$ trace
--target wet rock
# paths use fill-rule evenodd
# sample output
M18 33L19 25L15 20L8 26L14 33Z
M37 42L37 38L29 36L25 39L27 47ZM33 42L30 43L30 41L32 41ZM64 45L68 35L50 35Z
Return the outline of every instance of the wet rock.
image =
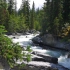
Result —
M31 60L34 61L41 61L46 62L46 60L42 57L36 55L35 53L35 56L33 52L32 54L31 57L32 55Z
M10 67L6 59L5 58L0 56L0 63L3 69L0 69L1 70L10 70Z
M38 44L44 48L46 49L45 45L46 46L50 46L48 47L59 49L67 51L70 51L70 43L62 42L60 40L56 40L53 35L49 34L47 34L43 36L38 36L32 39L33 42L37 44ZM43 47L43 46L44 46L45 47Z
M36 57L31 60L33 61L41 61L45 62L47 61L43 58L38 58Z
M37 36L32 39L33 43L40 44L42 44L42 41L40 37L38 36Z
M43 59L47 62L53 63L57 64L58 62L58 58L50 56L46 54L40 53L39 52L35 54L38 56L43 57Z
M15 39L17 37L14 36L13 38Z
M47 34L41 37L41 38L44 44L49 44L47 45L51 44L49 45L54 45L55 41L56 42L52 34Z
M70 51L68 54L68 58L70 58Z

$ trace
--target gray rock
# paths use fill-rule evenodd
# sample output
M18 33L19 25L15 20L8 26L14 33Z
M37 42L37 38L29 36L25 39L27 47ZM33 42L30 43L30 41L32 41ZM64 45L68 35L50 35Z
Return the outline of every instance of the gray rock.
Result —
M56 40L53 35L49 34L47 34L43 36L38 36L32 39L33 42L40 45L49 46L52 48L55 48L63 50L70 51L70 43L62 42L60 40ZM44 48L46 48L45 46Z
M68 58L70 58L70 51L68 54Z
M37 61L41 61L53 63L57 64L58 62L58 58L50 56L49 55L37 52L35 53L33 50L33 54L37 55L38 56L43 57L41 58L34 58L36 62Z
M6 59L5 58L0 56L0 63L3 69L6 70L10 70L10 67Z

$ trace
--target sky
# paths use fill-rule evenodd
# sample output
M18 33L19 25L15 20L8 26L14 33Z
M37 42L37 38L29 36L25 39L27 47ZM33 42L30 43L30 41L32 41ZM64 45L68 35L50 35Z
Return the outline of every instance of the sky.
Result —
M32 8L33 1L34 1L35 5L35 8L39 8L37 7L42 8L43 4L45 1L45 0L29 0L30 2L30 8ZM22 2L22 0L17 0L17 9L19 9Z

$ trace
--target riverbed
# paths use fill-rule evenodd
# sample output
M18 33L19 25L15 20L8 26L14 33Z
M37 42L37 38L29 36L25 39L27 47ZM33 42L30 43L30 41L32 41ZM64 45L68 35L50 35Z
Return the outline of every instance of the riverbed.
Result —
M48 50L41 48L43 47L41 47L37 45L33 45L33 43L31 39L36 36L40 34L31 34L27 35L21 35L17 36L19 35L12 36L14 35L10 35L7 37L11 38L14 43L17 43L18 41L19 45L26 47L27 46L31 46L31 49L34 51L40 52L51 56L59 58L58 59L58 64L59 64L69 69L70 69L70 58L67 58L67 54L68 52L56 49L52 50L54 49L46 49Z

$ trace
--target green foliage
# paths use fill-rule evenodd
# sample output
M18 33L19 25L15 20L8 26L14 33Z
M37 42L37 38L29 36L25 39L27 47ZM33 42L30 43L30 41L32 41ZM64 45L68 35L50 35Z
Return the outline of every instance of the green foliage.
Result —
M42 32L45 33L46 33L46 30L49 30L47 31L53 34L58 35L58 33L62 32L61 31L61 29L63 25L63 18L62 14L63 8L63 0L53 0L49 1L51 0L46 0L46 2L44 4L43 11L44 15L43 13L42 26L41 24L42 28ZM44 29L43 30L43 28L44 28Z
M31 61L31 53L32 49L31 51L30 46L27 46L26 51L28 51L28 53L26 55L27 62Z
M9 0L8 3L9 1L8 6L8 10L9 14L14 14L14 0Z
M59 33L59 19L56 17L54 20L54 27L56 28L53 29L55 34L58 35Z
M25 19L21 14L20 16L10 15L10 18L8 22L8 26L7 31L11 33L22 32L26 31L27 29L27 27L25 23Z
M25 23L25 17L22 15L20 15L18 21L18 27L17 31L19 32L23 32L27 30L27 27Z
M26 58L27 62L31 61L31 54L28 53L26 56Z
M40 23L37 21L35 21L34 26L35 31L36 30L40 30L41 28Z
M0 26L0 35L4 34L6 32L8 31L6 31L4 26Z
M63 0L63 14L62 12L63 16L64 23L70 23L70 15L69 17L70 13L70 0Z
M10 18L8 22L8 29L7 30L12 33L15 32L17 32L15 31L19 28L18 23L18 17L17 17L14 15L10 15Z
M23 68L23 67L27 66L23 63L20 65L18 65L18 70L22 70Z
M26 51L28 51L30 53L32 50L31 51L30 46L27 46Z
M26 56L27 57L27 61L30 61L30 54L25 55L22 53L23 49L17 44L19 43L13 44L15 43L12 43L11 39L10 39L6 36L2 34L6 31L3 29L5 27L1 26L0 27L1 27L0 30L3 30L1 31L0 31L1 35L0 33L0 56L1 56L6 59L11 67L14 67L12 66L16 65L16 61L19 60L23 60L23 57ZM30 52L30 50L31 52L30 47L28 47L27 50L28 51Z
M5 24L7 19L9 19L6 17L8 17L7 4L3 1L1 1L0 4L0 11L1 9L0 14L0 25L4 25Z
M22 0L22 4L20 10L19 9L19 14L22 14L24 16L25 20L24 22L28 30L30 26L30 11L29 0Z

